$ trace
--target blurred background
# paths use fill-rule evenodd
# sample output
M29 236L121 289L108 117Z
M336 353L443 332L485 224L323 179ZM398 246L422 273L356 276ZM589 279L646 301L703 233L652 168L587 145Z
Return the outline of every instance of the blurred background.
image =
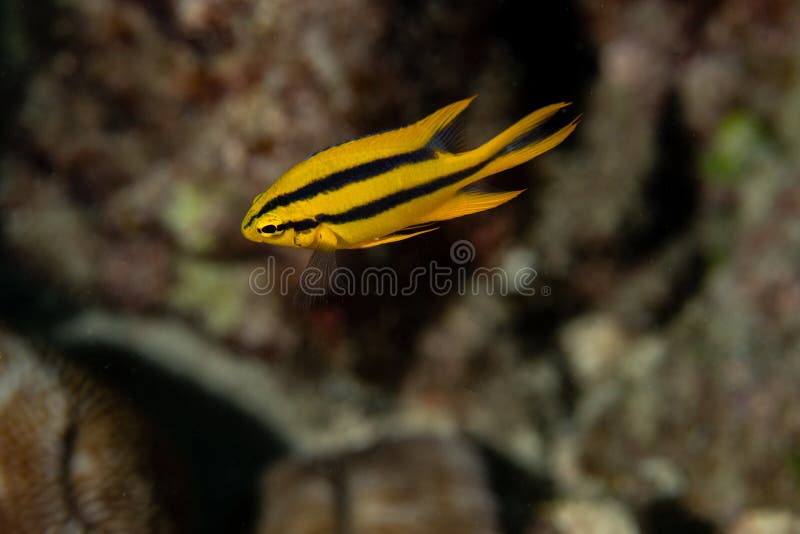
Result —
M293 0L7 0L0 5L0 136L0 532L467 533L800 533L800 32L800 3L790 0L609 0L601 2ZM464 268L536 269L534 292L436 291L423 287L409 295L365 294L334 297L305 310L292 304L296 279L283 291L253 291L253 273L304 267L310 253L249 243L238 230L251 199L307 154L344 139L410 123L448 103L478 93L465 118L468 144L475 147L539 106L566 100L584 120L559 148L490 180L499 190L527 188L526 194L495 210L448 222L435 232L392 245L338 254L339 264L356 272L390 266L402 279L429 262ZM461 239L470 243L469 262L452 262L451 247Z

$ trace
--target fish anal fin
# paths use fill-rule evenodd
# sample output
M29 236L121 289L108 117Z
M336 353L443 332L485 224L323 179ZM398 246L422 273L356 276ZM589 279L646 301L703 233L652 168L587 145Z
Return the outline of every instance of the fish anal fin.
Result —
M513 199L526 190L502 192L492 192L462 191L431 212L424 218L428 221L442 221L484 211L498 206Z
M380 245L400 241L439 229L436 227L433 228L428 228L423 230L410 233L395 233L379 238L352 245L347 248L356 249L367 248Z

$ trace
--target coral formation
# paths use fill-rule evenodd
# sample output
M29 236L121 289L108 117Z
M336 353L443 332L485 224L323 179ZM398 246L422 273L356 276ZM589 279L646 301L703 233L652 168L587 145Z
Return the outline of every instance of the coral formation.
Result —
M115 394L55 358L42 358L19 339L5 332L0 332L0 501L0 531L25 533L62 531L175 532L177 528L174 490L162 486L166 480L176 489L182 485L179 480L170 479L159 460L159 445L140 416Z

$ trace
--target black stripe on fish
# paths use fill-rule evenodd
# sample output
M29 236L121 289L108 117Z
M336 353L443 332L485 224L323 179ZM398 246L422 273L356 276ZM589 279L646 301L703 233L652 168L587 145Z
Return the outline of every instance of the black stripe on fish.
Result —
M479 164L466 169L437 178L426 183L398 191L367 203L336 214L318 214L312 219L307 219L281 224L278 228L283 229L291 228L298 232L304 231L313 228L322 223L344 224L370 218L443 188L457 183L477 172L489 163L493 157Z
M280 232L284 231L288 229L292 229L299 233L313 228L317 226L319 222L314 219L304 219L299 221L290 221L286 223L283 223L277 226L277 231Z
M350 209L344 212L330 215L324 214L317 215L315 218L317 222L329 222L335 224L344 224L374 217L382 213L448 186L455 184L475 173L488 164L490 159L470 168L437 178L426 183L396 192L362 205Z
M297 201L310 199L320 194L335 191L353 183L364 181L393 170L400 166L426 161L435 157L435 153L427 146L420 149L374 160L329 174L299 188L293 191L279 195L265 203L257 213L252 216L244 228L251 226L255 219L278 207L285 206Z

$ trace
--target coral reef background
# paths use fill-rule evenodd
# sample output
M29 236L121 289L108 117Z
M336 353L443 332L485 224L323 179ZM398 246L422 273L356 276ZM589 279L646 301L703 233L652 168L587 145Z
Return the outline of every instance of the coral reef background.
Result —
M11 0L0 4L0 374L0 531L249 532L280 533L800 532L800 51L800 4L787 0L631 0L547 2L311 0ZM584 119L572 138L552 152L492 180L499 189L527 187L528 193L500 209L443 224L440 230L405 242L340 255L340 264L356 272L390 266L401 278L432 261L466 270L535 268L535 294L419 290L410 295L363 294L337 297L305 311L292 305L292 292L253 290L253 273L266 267L302 270L309 252L256 245L239 236L239 223L252 198L308 153L347 138L408 123L449 102L479 93L467 116L466 140L474 146L528 112L551 102L569 100ZM454 264L450 247L460 239L471 242L470 262Z

